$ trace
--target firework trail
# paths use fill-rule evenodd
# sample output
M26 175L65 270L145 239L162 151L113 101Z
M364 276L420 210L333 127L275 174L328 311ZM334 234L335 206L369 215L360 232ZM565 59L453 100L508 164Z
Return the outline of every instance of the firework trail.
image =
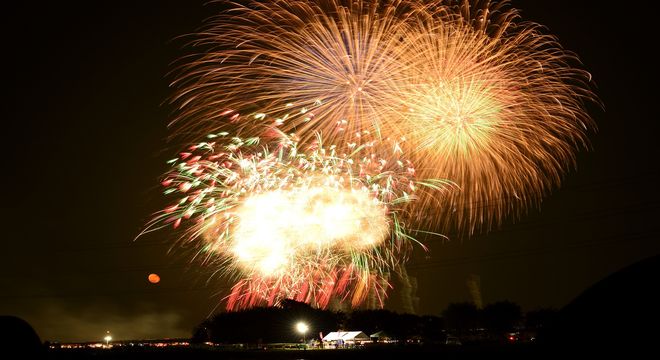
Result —
M226 301L228 309L238 309L263 304L272 305L287 297L325 308L333 297L357 307L371 294L384 301L390 273L397 271L404 262L414 240L407 232L408 213L406 209L420 186L437 192L450 184L440 181L415 181L413 164L402 157L400 142L392 141L379 147L366 133L361 143L325 146L319 134L315 143L301 148L295 136L285 134L271 127L259 138L240 138L224 132L210 135L208 141L197 143L171 161L172 170L163 181L166 194L177 197L177 201L157 215L147 226L147 232L167 226L182 227L184 234L181 241L197 243L206 263L237 281ZM380 157L376 151L390 150ZM256 114L257 117L267 118L266 114Z
M265 121L237 116L226 122L226 109L238 109L245 115L259 110L271 114L283 131L299 134L301 144L314 142L316 133L323 133L326 144L351 144L364 130L383 138L406 138L406 153L417 163L421 178L452 179L462 190L441 201L429 194L416 203L420 214L426 214L426 225L470 233L495 227L507 216L519 217L529 206L536 206L560 182L563 174L575 165L574 152L588 146L586 135L594 126L585 109L585 103L597 101L589 89L590 75L581 69L576 57L564 49L537 24L520 21L517 10L509 8L507 1L428 1L278 0L266 2L252 1L246 5L230 4L231 9L210 21L192 43L200 51L199 55L184 59L175 72L173 104L179 109L172 125L179 133L194 134L239 128L246 133L256 133ZM286 103L304 106L300 112L292 114Z

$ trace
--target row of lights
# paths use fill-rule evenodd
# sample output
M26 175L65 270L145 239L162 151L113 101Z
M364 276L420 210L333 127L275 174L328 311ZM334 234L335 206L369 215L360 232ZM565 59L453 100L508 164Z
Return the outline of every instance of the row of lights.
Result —
M305 343L305 338L306 334L309 329L309 327L306 323L301 321L301 322L296 323L296 330L303 335L303 343ZM106 347L109 347L109 343L112 339L112 336L111 336L109 331L107 331L104 340L106 343Z

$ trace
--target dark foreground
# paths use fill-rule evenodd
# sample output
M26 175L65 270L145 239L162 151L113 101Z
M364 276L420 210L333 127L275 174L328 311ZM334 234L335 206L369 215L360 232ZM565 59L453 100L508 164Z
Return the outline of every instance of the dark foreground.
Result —
M406 360L421 359L483 359L487 358L504 359L555 359L565 357L572 358L583 353L584 349L552 348L531 344L520 344L507 346L476 346L436 347L431 348L423 347L396 347L369 349L341 350L277 350L255 351L234 351L197 348L122 349L99 350L85 349L70 349L50 350L46 355L45 359L138 359L142 360L155 359L212 359L235 360L289 360L339 359L343 360L390 359L402 359Z
M46 359L191 359L263 360L270 359L274 360L285 359L297 360L332 359L350 360L381 359L454 359L475 358L485 356L502 355L509 359L513 358L528 359L535 353L536 348L525 346L520 347L498 348L473 348L469 347L453 348L404 348L337 350L277 350L255 351L232 351L195 348L162 349L112 349L108 350L76 349L69 349L51 350L47 355Z

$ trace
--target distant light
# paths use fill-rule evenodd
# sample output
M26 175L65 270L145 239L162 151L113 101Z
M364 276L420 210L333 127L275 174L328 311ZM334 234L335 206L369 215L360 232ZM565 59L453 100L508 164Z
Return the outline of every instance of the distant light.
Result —
M153 284L156 284L160 282L160 276L154 273L152 273L148 275L148 281Z
M309 328L307 324L303 322L298 322L296 325L296 329L299 333L304 334L308 331Z

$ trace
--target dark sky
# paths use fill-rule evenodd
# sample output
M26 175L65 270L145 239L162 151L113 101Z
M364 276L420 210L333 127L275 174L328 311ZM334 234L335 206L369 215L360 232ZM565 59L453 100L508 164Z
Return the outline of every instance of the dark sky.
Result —
M18 315L29 321L44 340L98 340L110 329L116 338L189 336L193 326L212 311L224 289L221 280L207 281L211 269L200 269L182 252L168 253L172 239L166 232L132 241L152 212L163 206L158 185L159 175L167 169L164 163L175 151L166 143L169 108L161 105L169 93L166 74L172 61L188 53L174 37L194 31L204 19L217 13L219 6L198 1L74 2L28 2L3 9L3 47L5 96L3 116L2 247L0 254L0 314ZM564 186L521 220L488 234L465 239L450 234L449 242L433 241L428 256L415 256L407 269L417 283L418 313L439 314L450 302L471 300L466 281L478 276L484 303L507 299L520 303L526 309L563 306L594 282L621 268L649 256L660 254L658 143L655 130L658 119L657 57L650 54L658 39L652 9L605 5L603 1L514 1L525 19L545 24L567 49L577 52L594 78L606 111L592 112L600 130L591 136L594 150L578 154L578 170L567 174ZM402 311L401 291L394 291L385 307ZM161 284L152 285L145 279L150 272L161 274Z

